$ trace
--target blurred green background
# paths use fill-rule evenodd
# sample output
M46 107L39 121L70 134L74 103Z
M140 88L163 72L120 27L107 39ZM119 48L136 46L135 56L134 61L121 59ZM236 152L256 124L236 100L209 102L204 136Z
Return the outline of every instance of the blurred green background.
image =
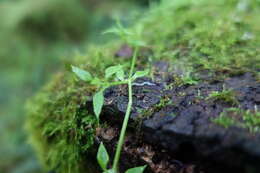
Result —
M64 64L64 62L69 62L74 53L84 51L88 44L99 44L102 37L102 42L111 39L100 34L102 31L112 25L114 16L121 16L122 20L127 21L135 11L145 10L149 3L149 0L0 0L0 102L0 173L40 173L41 169L31 147L26 143L26 133L23 128L23 124L25 115L24 107L26 100L30 97L49 79L51 75L59 70Z

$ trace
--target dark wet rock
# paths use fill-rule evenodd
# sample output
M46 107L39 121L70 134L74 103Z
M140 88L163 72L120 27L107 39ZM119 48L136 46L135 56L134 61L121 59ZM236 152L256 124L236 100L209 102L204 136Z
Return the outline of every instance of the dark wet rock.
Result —
M140 114L140 111L146 110L159 103L163 94L163 87L161 84L155 83L149 79L147 78L143 78L141 79L137 79L133 84L133 104L131 116L132 119L137 119ZM117 119L123 119L122 114L124 114L127 107L128 99L128 89L126 85L125 86L113 87L110 88L105 91L105 98L106 102L104 108L106 114L109 114ZM115 116L119 115L119 117Z
M260 109L259 101L260 85L249 72L245 74L228 78L224 80L213 83L209 82L203 82L197 85L190 85L176 86L170 89L166 89L162 83L154 82L148 78L142 78L135 81L133 87L133 105L130 121L130 126L134 127L133 131L137 136L141 136L142 142L150 145L158 149L157 153L161 153L161 150L165 150L170 160L178 160L188 163L195 163L199 166L203 167L208 172L228 172L236 170L238 172L244 173L248 168L254 172L260 172L260 133L253 134L246 129L234 126L227 128L218 125L212 122L212 119L217 117L227 108L233 106L223 102L207 99L211 92L216 91L221 91L224 89L230 89L235 92L240 108L252 111L256 109ZM103 111L104 119L112 124L116 124L123 119L128 102L127 91L127 86L110 87L105 92L106 103ZM167 71L167 65L162 62L158 62L155 66L162 67L163 71ZM167 104L161 101L168 97Z
M168 62L162 61L158 61L154 63L153 64L152 69L154 81L158 82L159 83L167 83L171 82L171 79L172 73L169 73L170 65Z

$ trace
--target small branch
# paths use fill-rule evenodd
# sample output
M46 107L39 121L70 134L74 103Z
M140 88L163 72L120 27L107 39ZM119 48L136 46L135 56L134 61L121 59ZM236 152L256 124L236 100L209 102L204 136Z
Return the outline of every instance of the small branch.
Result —
M119 141L117 147L112 169L116 172L117 172L118 168L118 164L120 157L121 152L124 141L126 130L128 123L128 122L130 115L132 104L132 85L131 87L132 83L131 80L128 80L128 88L129 96L129 100L125 116L121 131Z
M132 77L135 65L138 52L138 47L135 47L134 54L132 60L132 62L129 75L128 84L128 95L129 99L126 112L123 123L122 128L120 134L119 141L117 145L116 152L113 163L112 170L115 170L113 171L118 172L118 165L122 148L124 141L126 130L128 123L131 111L132 105L132 81L131 77Z
M137 47L135 47L134 52L133 59L132 57L132 62L129 75L129 78L130 80L133 74L136 61L139 48Z

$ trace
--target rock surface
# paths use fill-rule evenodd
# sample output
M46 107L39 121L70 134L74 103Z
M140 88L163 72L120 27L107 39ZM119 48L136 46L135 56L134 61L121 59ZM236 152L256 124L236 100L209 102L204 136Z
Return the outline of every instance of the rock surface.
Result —
M130 136L140 136L142 143L153 148L158 155L167 153L165 157L161 157L157 158L157 162L165 161L168 165L165 171L153 169L153 172L177 172L176 159L181 163L194 163L198 172L230 172L230 171L245 172L249 171L256 172L260 172L260 132L252 133L247 129L235 126L225 127L218 125L211 120L218 117L227 108L236 106L241 109L253 111L260 109L260 104L259 100L260 92L260 84L251 73L245 73L218 81L214 81L205 79L197 85L184 85L167 87L169 84L174 82L174 78L171 80L164 78L164 82L157 83L148 78L142 78L135 81L133 87L134 96L133 105L130 122L132 128ZM116 124L122 120L126 109L128 100L127 94L127 86L120 86L107 89L105 93L106 103L103 112L106 121L112 124ZM221 91L224 89L233 89L237 103L228 102L220 100L209 99L209 95L214 91ZM148 164L150 166L155 163L155 155L151 155L150 159L153 163ZM195 172L194 168L188 168Z

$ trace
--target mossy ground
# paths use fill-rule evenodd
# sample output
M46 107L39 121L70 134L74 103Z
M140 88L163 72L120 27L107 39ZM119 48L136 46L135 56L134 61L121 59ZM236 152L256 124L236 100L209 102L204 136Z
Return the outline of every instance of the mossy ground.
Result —
M260 60L259 54L260 32L260 26L258 20L258 13L260 9L259 1L250 0L246 1L233 0L227 1L222 0L216 1L211 1L203 0L197 1L187 0L165 1L158 5L154 5L142 15L141 19L135 21L131 29L143 28L143 39L148 45L147 49L151 50L152 54L148 56L139 56L138 63L138 68L149 68L151 63L158 60L165 60L182 70L182 75L184 82L194 81L195 76L206 69L214 78L218 73L219 77L225 78L234 74L235 69L246 71L251 71L259 76ZM64 173L74 172L72 173L84 172L88 166L86 159L88 154L91 150L94 140L96 121L92 113L87 111L85 103L90 99L96 88L76 79L70 69L70 64L76 65L91 72L100 77L106 67L120 63L125 64L127 68L130 62L126 59L114 56L115 53L123 43L122 41L114 41L102 46L90 46L87 53L75 55L74 62L67 62L67 68L61 73L56 75L51 82L40 91L35 97L31 99L28 105L28 109L27 128L31 135L30 140L37 151L42 162L48 170L55 169L57 172Z
M231 90L224 90L220 92L216 92L216 91L211 93L207 98L207 99L211 99L215 101L221 101L227 104L230 104L234 106L239 104L239 102L237 101L235 93Z
M260 112L256 111L258 110L252 111L247 110L247 111L237 108L230 108L222 112L220 116L212 120L216 123L227 128L231 126L235 126L247 129L248 130L252 133L260 132Z

